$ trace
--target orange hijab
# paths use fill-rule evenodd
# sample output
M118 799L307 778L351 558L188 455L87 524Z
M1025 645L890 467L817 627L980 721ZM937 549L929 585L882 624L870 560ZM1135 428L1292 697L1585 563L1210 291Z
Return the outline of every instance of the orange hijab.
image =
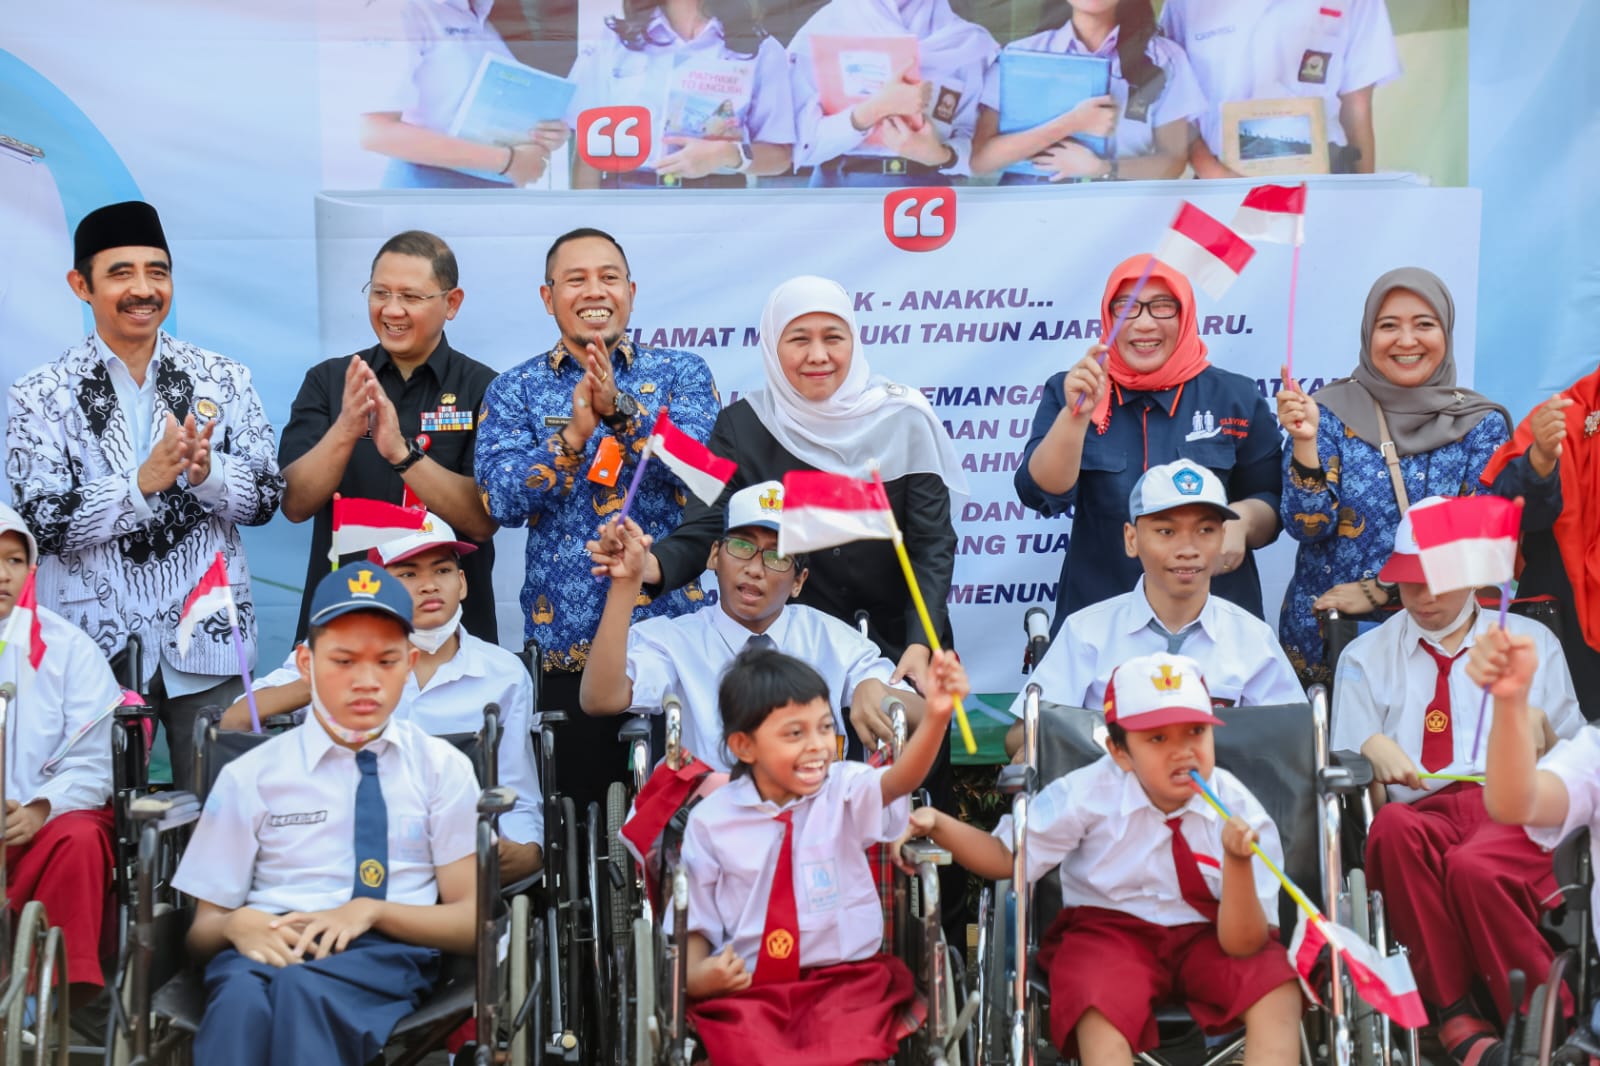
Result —
M1156 259L1148 279L1163 281L1180 304L1179 337L1175 349L1167 361L1153 371L1141 373L1130 368L1113 345L1105 365L1111 381L1122 388L1141 391L1162 391L1186 383L1210 366L1207 356L1207 347L1199 335L1192 286L1182 273ZM1116 319L1110 305L1123 284L1137 280L1147 264L1148 256L1140 255L1125 260L1112 270L1108 278L1101 303L1101 338L1108 337ZM1092 419L1098 433L1106 433L1111 413L1110 389L1095 408ZM1137 298L1143 300L1148 298L1142 291Z

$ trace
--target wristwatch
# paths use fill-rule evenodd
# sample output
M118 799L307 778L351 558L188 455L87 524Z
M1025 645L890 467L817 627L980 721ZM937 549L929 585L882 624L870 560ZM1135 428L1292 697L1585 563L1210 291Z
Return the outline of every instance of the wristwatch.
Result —
M424 457L424 453L415 438L408 438L408 450L406 455L398 462L391 464L391 468L395 473L403 475L407 471Z
M631 396L619 390L616 397L614 409L611 414L602 416L602 421L614 432L621 432L626 429L629 422L638 417L641 412L641 408L638 402Z

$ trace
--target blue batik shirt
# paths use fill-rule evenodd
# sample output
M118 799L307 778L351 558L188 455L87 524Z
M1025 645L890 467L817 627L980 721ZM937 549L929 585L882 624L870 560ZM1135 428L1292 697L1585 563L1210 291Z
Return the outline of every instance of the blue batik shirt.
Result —
M474 472L489 513L502 527L527 526L526 575L521 594L525 638L538 640L545 670L581 672L605 602L607 582L594 579L585 545L601 524L618 513L653 424L657 408L667 404L674 425L697 440L707 440L720 404L710 369L700 357L690 352L636 345L624 339L612 356L618 389L638 401L641 413L614 432L602 421L579 454L568 455L557 440L571 413L573 391L586 368L561 344L499 376L488 389L480 413ZM629 515L650 535L660 540L677 527L687 498L684 484L657 461L647 467ZM687 613L704 600L697 581L651 601L642 594L635 619ZM625 462L613 487L587 479L602 439L616 436Z

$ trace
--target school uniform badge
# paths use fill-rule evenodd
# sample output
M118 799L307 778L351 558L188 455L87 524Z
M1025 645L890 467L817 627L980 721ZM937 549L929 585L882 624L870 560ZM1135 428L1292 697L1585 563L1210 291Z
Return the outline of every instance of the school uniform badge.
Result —
M359 875L363 885L369 888L376 888L383 884L385 877L385 870L383 864L375 859L368 859L361 863L359 869Z
M1303 83L1322 85L1326 84L1332 53L1308 49L1303 54L1298 74L1298 80Z
M947 123L953 122L957 113L963 95L960 91L947 87L940 87L932 114L936 120Z
M195 410L197 414L206 419L214 419L219 415L220 411L219 407L214 401L209 398L199 398L195 404Z
M766 953L773 959L782 960L789 958L795 947L795 937L786 929L777 929L768 934L765 940Z
M1199 473L1190 469L1181 469L1172 475L1172 481L1175 488L1182 496L1197 496L1201 494L1203 486L1203 480Z
M1425 730L1432 735L1444 732L1449 727L1449 716L1443 711L1435 707L1427 712L1424 722Z

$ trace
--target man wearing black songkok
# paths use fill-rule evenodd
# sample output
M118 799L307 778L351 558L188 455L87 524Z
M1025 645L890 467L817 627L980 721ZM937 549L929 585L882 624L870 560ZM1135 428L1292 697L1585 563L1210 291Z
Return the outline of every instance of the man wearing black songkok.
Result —
M275 435L243 365L180 340L161 330L173 297L173 261L157 210L147 203L132 201L99 207L78 224L68 285L92 310L96 330L57 358L23 375L10 389L6 471L18 507L39 541L38 599L90 635L109 657L137 633L144 646L138 672L167 731L175 782L185 789L193 785L193 720L200 706L229 703L240 692L239 657L226 613L201 621L186 649L180 650L176 631L184 602L219 552L225 559L244 655L253 659L257 626L238 526L265 524L276 510L284 487L276 462Z

